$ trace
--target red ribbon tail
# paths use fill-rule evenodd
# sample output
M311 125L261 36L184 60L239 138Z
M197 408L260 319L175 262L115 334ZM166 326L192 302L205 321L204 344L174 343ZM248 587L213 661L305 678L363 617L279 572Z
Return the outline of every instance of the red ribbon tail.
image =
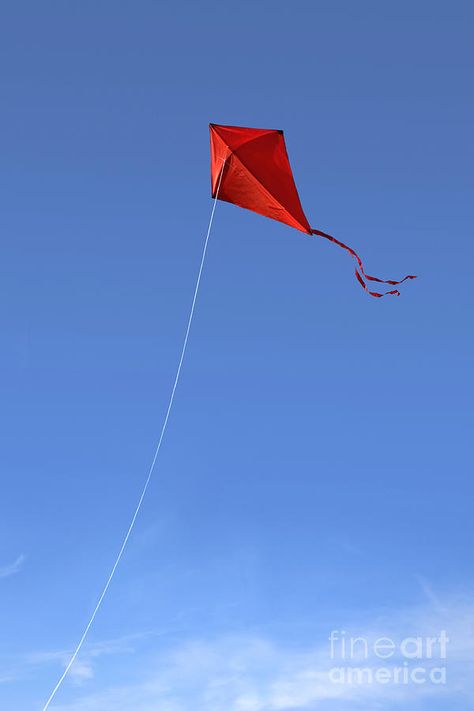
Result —
M396 289L391 290L382 293L369 290L365 280L371 281L383 284L388 284L393 286L398 285L407 280L415 279L417 277L413 275L408 275L400 280L384 280L377 277L371 276L366 273L361 259L357 253L352 248L328 234L316 229L311 229L312 234L323 237L328 240L349 252L352 257L356 260L359 268L355 270L356 278L367 293L372 296L378 298L388 295L393 295L400 296L400 292Z

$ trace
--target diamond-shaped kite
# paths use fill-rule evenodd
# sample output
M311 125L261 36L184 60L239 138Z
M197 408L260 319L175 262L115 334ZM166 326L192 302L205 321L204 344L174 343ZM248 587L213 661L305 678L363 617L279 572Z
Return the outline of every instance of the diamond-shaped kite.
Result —
M370 291L367 286L365 280L392 285L397 285L408 279L415 279L414 275L409 275L398 281L392 280L383 280L366 274L361 259L353 249L330 235L319 230L312 229L303 211L292 173L286 149L283 131L210 124L211 156L211 178L212 196L239 206L284 223L307 234L323 237L348 251L357 260L356 275L361 285L371 296L380 297L386 294L399 295L399 291L395 289L382 293Z

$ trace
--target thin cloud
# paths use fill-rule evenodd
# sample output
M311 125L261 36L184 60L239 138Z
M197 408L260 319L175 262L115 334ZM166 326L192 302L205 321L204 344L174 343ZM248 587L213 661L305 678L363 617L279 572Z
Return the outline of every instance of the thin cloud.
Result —
M21 554L14 562L8 565L4 566L0 566L0 579L5 579L19 573L23 567L26 557L24 554Z
M159 636L161 632L145 631L112 639L108 639L88 644L69 672L69 678L75 685L79 685L94 678L95 674L95 664L101 657L113 655L131 655L136 652L137 644L150 637ZM12 679L17 679L26 675L31 675L35 670L43 667L52 666L66 667L72 655L72 650L55 650L37 651L26 654L22 658L10 659L10 663L16 670Z
M438 635L441 629L446 629L450 637L448 660L449 680L445 686L422 685L418 686L371 684L333 684L328 673L335 661L329 658L327 639L309 648L295 648L267 638L246 635L186 641L174 648L148 659L139 682L111 686L100 691L83 695L72 702L55 706L55 711L147 711L187 711L190 707L195 711L369 711L428 708L434 700L443 701L447 707L463 700L467 706L474 701L474 682L469 664L474 652L474 605L459 600L452 600L443 604L442 609L426 606L394 610L389 619L375 619L373 624L353 623L352 632L372 640L386 636L398 639L413 635ZM143 670L143 657L140 661Z

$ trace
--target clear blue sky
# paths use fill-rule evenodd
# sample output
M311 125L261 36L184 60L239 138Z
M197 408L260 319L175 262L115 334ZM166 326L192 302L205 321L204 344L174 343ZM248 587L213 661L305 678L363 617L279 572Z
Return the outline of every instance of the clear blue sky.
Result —
M174 410L154 481L129 548L78 665L53 706L58 711L306 711L464 709L474 706L474 685L465 675L465 660L474 647L467 631L474 618L472 551L472 234L473 8L470 2L177 2L139 1L5 2L1 19L0 363L1 411L0 584L0 707L6 711L40 710L94 605L146 475L169 395L210 209L208 122L283 128L302 203L311 223L359 249L369 272L393 277L419 273L398 299L370 300L355 282L350 258L334 246L225 203L218 205L192 336ZM446 628L451 635L450 682L444 689L338 689L336 699L324 679L330 630L404 637Z

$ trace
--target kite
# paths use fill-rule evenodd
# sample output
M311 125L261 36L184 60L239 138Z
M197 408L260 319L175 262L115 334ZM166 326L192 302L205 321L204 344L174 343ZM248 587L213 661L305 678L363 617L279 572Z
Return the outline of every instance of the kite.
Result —
M387 295L401 295L397 288L382 293L369 290L366 281L396 286L407 280L415 279L415 275L408 275L400 280L385 280L366 274L361 258L355 250L328 234L311 227L303 211L288 158L283 131L219 125L210 123L211 160L211 189L213 198L228 202L286 224L309 235L315 235L326 239L346 250L357 262L355 273L358 281L368 294L377 298Z

